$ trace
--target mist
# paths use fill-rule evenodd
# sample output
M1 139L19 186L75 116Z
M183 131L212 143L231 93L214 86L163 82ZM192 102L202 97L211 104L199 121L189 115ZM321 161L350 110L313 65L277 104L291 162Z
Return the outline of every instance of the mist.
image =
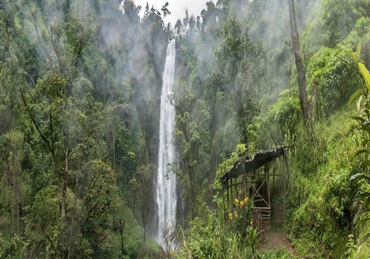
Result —
M185 15L185 10L188 10L189 15L200 16L201 11L205 8L206 3L209 0L193 0L189 1L159 0L153 1L155 0L147 0L149 1L141 0L135 0L135 4L142 6L141 15L143 15L143 10L148 2L150 8L153 7L159 11L166 2L170 3L169 4L168 9L170 10L171 14L163 18L165 24L171 23L173 27L178 19L182 20Z
M325 163L330 160L329 151L341 150L347 155L358 152L353 148L347 154L344 148L353 143L347 140L339 147L329 141L347 137L349 131L331 136L325 127L342 116L342 110L351 111L344 104L355 89L364 85L356 62L363 62L368 68L370 61L370 8L366 1L346 1L345 6L333 0L317 1L301 0L295 1L301 53L306 72L308 100L312 106L310 122L313 128L309 130L301 111L287 0L168 1L167 10L162 8L167 1L147 1L115 0L32 0L28 1L0 1L0 229L4 229L0 241L6 248L0 248L0 254L13 258L66 257L142 258L149 256L165 257L166 252L184 240L191 242L198 237L215 242L213 233L208 237L195 232L204 227L198 217L207 214L208 225L227 232L219 232L237 245L222 246L225 242L218 240L222 253L233 247L241 247L231 231L233 211L223 211L221 177L239 157L251 158L262 151L284 145L292 147L292 166L297 174L290 201L292 218L297 205L295 190L306 190L299 184L309 182L312 172L326 172ZM174 205L171 209L171 219L177 222L174 233L162 240L164 221L158 229L157 224L161 218L155 215L159 207L156 195L159 150L167 151L170 147L176 150L177 161L163 162L163 179L176 177L175 191L167 194ZM174 108L173 125L168 141L160 149L160 107L167 47L171 40L174 44L174 81L165 99ZM354 215L336 222L345 212L334 218L336 211L326 207L334 216L327 221L334 222L333 229L341 225L346 230L353 226L345 222ZM331 179L334 170L343 172L353 165L347 165L344 169L339 164L324 178ZM347 54L355 51L360 41L363 47L354 60ZM342 192L340 180L350 178L348 173L335 181ZM308 194L304 192L298 199L310 194L322 201L321 193ZM152 238L154 234L161 237L161 247ZM239 252L250 259L249 248ZM177 255L185 257L186 251L180 249ZM253 229L252 218L247 221L249 229ZM162 123L167 127L170 122L163 118ZM355 129L354 125L346 124L346 128ZM330 193L332 187L322 189ZM218 258L229 258L225 253Z

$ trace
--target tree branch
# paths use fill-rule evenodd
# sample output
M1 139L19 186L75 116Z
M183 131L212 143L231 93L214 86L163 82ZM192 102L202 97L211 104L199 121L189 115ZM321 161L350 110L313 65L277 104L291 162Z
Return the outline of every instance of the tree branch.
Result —
M23 103L24 104L27 111L37 131L41 137L42 139L45 143L47 147L52 154L54 159L55 159L55 154L54 149L50 144L48 140L45 136L41 131L39 127L30 110L29 109L26 99L22 90L21 88L20 91Z

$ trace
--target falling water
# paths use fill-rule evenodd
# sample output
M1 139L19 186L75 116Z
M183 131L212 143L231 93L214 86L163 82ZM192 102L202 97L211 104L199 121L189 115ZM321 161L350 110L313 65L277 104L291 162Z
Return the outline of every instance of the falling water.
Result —
M171 40L168 45L163 76L163 82L161 95L160 112L160 131L158 167L156 189L157 217L156 235L155 238L158 243L166 250L165 234L172 231L176 223L176 208L177 204L176 191L176 176L172 173L167 174L167 165L176 161L176 152L172 140L175 123L175 107L169 103L168 96L172 91L172 87L174 79L175 59L175 40Z

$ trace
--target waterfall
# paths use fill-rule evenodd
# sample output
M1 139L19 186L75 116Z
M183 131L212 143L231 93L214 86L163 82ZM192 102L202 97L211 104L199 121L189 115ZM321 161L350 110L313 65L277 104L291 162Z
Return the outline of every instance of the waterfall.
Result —
M168 45L163 76L163 81L161 94L160 113L159 149L158 160L157 180L155 188L156 190L156 203L157 209L156 214L155 239L166 251L165 235L172 232L176 224L176 209L177 205L176 184L176 175L171 172L167 173L167 165L176 161L176 151L172 139L175 126L175 107L169 103L168 96L172 91L172 87L174 80L175 58L175 40L171 40Z

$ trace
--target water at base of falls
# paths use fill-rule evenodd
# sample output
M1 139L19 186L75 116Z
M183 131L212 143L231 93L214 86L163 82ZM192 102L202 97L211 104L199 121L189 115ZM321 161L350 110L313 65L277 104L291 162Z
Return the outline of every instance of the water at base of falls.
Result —
M172 93L172 88L174 80L175 60L175 40L171 40L168 45L163 76L163 82L161 95L160 112L159 152L158 157L158 166L156 183L155 187L156 193L156 219L155 234L154 238L159 245L165 250L167 250L166 240L166 236L172 232L176 224L176 209L177 205L176 184L176 175L171 172L167 173L168 165L176 162L176 151L172 139L175 126L175 107L169 103L168 95Z

